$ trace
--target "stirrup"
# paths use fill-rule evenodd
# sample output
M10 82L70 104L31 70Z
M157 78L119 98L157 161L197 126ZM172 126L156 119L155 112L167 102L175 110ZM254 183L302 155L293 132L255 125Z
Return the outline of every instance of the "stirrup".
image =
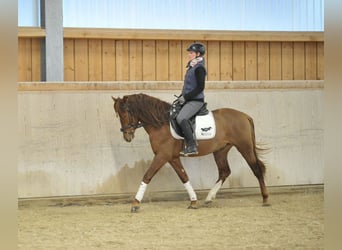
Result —
M186 156L193 155L197 155L198 153L197 146L195 145L190 146L186 147L183 151L180 152L181 155ZM192 148L191 152L190 150L189 152L189 148Z

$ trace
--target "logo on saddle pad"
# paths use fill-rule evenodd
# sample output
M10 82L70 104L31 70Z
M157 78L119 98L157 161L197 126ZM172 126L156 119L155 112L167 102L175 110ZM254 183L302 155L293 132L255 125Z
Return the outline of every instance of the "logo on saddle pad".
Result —
M214 118L212 113L211 111L206 115L200 115L196 116L195 121L195 129L196 139L198 140L202 140L211 139L215 136L216 132L216 127ZM183 139L183 137L178 134L174 129L171 123L170 124L170 128L172 136L176 139Z

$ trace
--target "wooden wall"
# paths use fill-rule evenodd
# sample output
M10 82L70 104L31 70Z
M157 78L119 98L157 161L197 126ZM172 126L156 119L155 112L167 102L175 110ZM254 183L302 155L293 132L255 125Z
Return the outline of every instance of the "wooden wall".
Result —
M41 58L40 54L41 46L41 38L19 38L18 41L18 81L40 81L41 77Z
M64 81L178 81L183 79L187 58L186 47L195 40L203 42L206 47L206 60L208 72L207 80L212 81L249 80L324 80L324 45L322 32L251 32L195 31L127 30L99 29L70 29L64 29ZM18 82L39 81L41 68L40 42L44 37L44 30L20 28L18 36Z

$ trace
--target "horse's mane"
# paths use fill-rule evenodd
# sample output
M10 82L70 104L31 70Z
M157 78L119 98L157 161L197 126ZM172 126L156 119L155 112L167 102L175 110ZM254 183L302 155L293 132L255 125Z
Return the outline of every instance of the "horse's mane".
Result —
M169 122L169 113L171 106L171 104L154 97L144 94L140 93L140 94L129 95L127 100L129 108L133 114L135 114L143 124L148 124L154 127L160 127L165 124Z

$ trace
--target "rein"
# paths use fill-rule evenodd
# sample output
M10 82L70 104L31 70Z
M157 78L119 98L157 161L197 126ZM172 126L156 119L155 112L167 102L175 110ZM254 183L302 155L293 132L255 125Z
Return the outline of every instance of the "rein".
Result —
M120 128L120 130L121 132L125 132L125 130L132 128L136 129L144 126L140 121L136 124L131 123L124 127Z

